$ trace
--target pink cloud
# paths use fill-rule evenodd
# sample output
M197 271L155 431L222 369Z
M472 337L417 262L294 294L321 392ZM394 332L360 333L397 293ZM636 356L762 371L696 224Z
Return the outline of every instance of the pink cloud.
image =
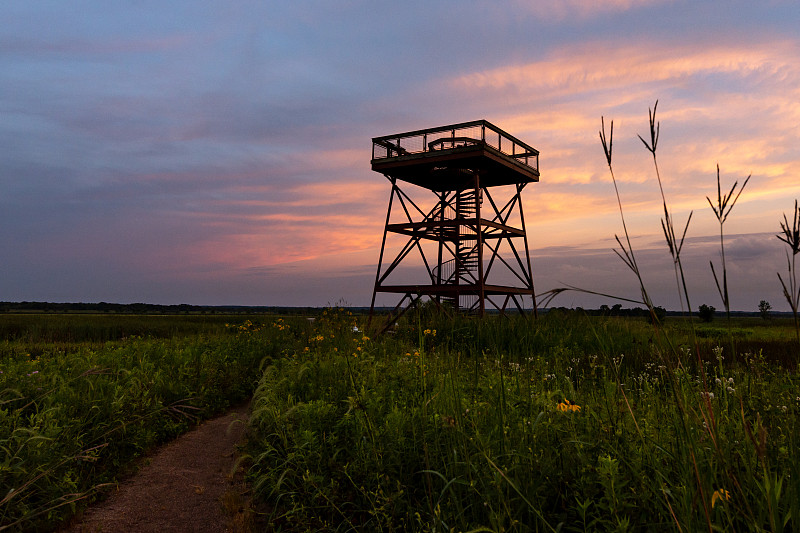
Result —
M601 2L593 0L549 0L534 2L520 0L515 2L519 9L528 11L539 18L546 20L556 20L560 21L569 18L576 18L583 19L605 13L618 13L634 9L661 4L672 3L672 0L608 0Z
M765 43L761 46L697 46L696 42L677 46L671 43L639 43L622 46L611 46L601 42L589 43L563 48L553 53L549 59L523 64L516 64L464 75L450 81L455 88L500 90L512 87L518 91L544 91L535 94L546 97L605 89L631 89L631 84L650 84L681 80L698 74L725 73L738 75L774 76L798 78L797 58L800 54L795 43L783 41Z

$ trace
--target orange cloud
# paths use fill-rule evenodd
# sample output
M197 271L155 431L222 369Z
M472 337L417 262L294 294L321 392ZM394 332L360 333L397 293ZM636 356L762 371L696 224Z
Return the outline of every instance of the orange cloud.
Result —
M646 44L639 43L626 46L613 46L602 43L593 43L565 48L555 53L548 59L520 65L512 65L464 75L450 81L453 86L464 89L501 89L512 87L516 90L547 97L568 94L572 95L604 89L625 89L626 94L633 84L646 83L650 84L681 79L703 73L729 73L739 75L760 75L797 76L796 67L787 73L784 68L796 61L798 54L796 43L786 41L766 43L763 47L743 46L699 47L694 43L684 45Z

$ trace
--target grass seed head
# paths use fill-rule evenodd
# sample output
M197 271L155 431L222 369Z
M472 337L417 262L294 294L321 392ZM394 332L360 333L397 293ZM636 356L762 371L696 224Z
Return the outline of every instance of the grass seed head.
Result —
M782 232L784 234L778 234L777 238L788 244L792 251L792 255L797 255L800 251L800 209L798 209L798 203L795 199L795 205L793 223L790 228L786 215L784 213L784 222L780 223Z

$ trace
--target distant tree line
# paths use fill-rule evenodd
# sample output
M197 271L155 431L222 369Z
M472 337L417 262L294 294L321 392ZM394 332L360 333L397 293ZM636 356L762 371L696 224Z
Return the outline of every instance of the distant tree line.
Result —
M138 303L125 304L101 302L97 303L72 303L30 302L24 301L22 302L0 302L0 313L38 313L87 313L132 314L274 314L299 314L316 312L316 308L306 307L237 306L202 306L185 304L169 305Z
M640 307L630 308L623 308L621 304L616 304L610 307L604 304L597 309L586 309L579 307L572 309L564 307L550 308L547 312L575 312L584 313L591 316L609 316L632 317L638 317L651 318L649 309ZM656 316L659 320L663 320L667 315L666 309L662 307L657 306L653 308Z

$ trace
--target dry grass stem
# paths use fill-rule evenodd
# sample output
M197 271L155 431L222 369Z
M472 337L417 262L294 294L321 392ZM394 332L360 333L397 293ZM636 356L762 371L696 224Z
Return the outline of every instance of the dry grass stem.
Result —
M707 200L713 211L720 225L720 236L722 271L722 283L721 285L713 263L714 262L710 261L711 270L718 290L726 310L726 318L730 324L730 302L727 281L727 273L724 248L724 236L723 229L724 223L747 184L751 176L747 177L737 192L738 181L735 181L728 193L724 195L721 192L721 187L719 169L719 165L717 165L717 174L718 196L716 206L708 196Z
M634 253L630 240L629 234L625 220L617 183L615 177L612 164L613 138L613 120L611 121L608 138L605 133L604 117L601 116L601 129L599 134L609 169L616 195L626 241L627 247L622 243L619 237L615 234L615 238L620 247L620 250L614 249L615 252L626 265L636 276L640 286L642 301L650 311L654 321L657 321L657 319L652 302L646 290Z
M777 274L782 287L784 296L792 309L798 343L800 343L800 322L798 319L798 308L800 304L800 289L797 282L795 258L800 251L800 210L796 199L792 226L791 227L785 214L784 215L784 220L781 224L782 235L778 233L777 238L784 242L788 245L792 252L791 259L786 251L787 261L787 266L789 274L785 282L780 273Z
M691 316L691 307L680 255L685 238L693 212L690 212L680 240L677 240L672 216L668 208L656 156L658 142L660 131L660 123L656 121L656 113L658 100L649 112L649 124L650 140L649 144L640 134L639 138L652 155L657 179L662 199L664 216L661 220L661 225L673 263L680 302L682 311L684 310L684 299L690 318Z

